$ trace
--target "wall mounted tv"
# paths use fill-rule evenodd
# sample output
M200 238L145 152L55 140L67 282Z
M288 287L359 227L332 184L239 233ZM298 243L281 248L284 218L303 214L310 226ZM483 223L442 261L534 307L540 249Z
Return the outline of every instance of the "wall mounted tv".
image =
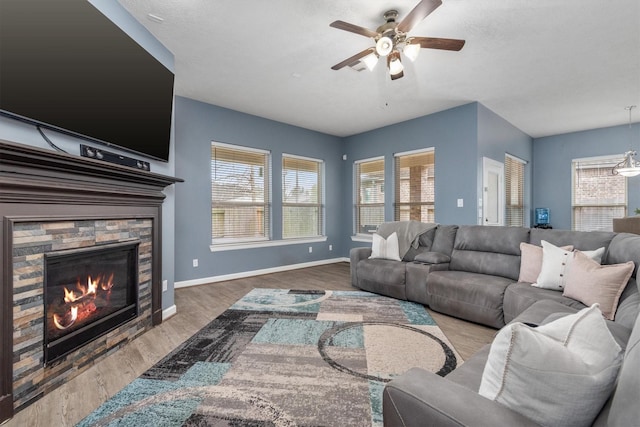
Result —
M0 114L159 160L168 162L171 125L174 74L86 0L0 0Z

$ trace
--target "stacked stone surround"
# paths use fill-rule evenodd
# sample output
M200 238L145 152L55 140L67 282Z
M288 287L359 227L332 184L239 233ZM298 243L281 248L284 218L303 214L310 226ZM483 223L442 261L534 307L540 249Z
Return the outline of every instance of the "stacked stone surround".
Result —
M119 219L77 220L18 222L14 224L12 237L13 287L13 386L14 408L16 412L82 372L111 353L148 330L152 326L151 309L152 249L153 220L149 219ZM44 254L53 252L130 241L139 241L139 313L138 317L89 343L48 366L43 366L44 312Z

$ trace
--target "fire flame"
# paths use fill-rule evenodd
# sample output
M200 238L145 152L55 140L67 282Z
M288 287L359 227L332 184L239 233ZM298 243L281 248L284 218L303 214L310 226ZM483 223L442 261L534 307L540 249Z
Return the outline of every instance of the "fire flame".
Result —
M105 276L101 276L94 280L89 276L87 280L87 285L85 286L78 282L75 290L70 290L64 286L64 302L70 305L68 311L62 315L53 314L53 320L55 327L61 330L65 330L74 324L79 316L79 307L81 307L82 318L86 318L91 313L97 309L94 302L99 288L109 293L114 284L113 281L114 274L112 273L107 280L103 280Z

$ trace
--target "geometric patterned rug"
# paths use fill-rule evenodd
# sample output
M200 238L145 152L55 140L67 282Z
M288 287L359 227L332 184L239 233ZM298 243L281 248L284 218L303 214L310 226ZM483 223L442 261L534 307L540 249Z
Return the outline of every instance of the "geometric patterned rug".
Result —
M287 426L382 426L382 391L386 382L415 365L444 376L463 361L422 305L359 291L307 291L272 289L254 289L78 424L78 426L203 426L228 427Z

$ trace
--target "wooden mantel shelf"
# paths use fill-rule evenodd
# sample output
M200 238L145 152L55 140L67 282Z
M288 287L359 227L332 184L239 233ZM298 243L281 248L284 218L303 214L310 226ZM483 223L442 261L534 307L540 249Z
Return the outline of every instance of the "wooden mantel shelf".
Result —
M162 191L166 186L183 181L182 179L158 174L133 168L82 157L0 140L0 202L31 202L36 198L41 203L60 203L101 204L114 202L114 198L125 204L132 203L139 204L141 199L145 199L152 204L161 203L165 196Z

